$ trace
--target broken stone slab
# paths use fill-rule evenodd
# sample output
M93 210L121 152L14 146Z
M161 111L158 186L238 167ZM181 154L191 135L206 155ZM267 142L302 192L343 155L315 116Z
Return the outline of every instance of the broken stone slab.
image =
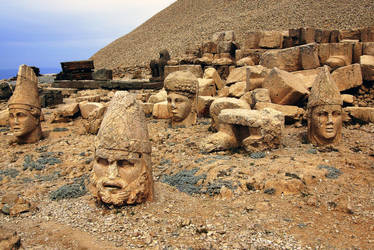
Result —
M282 32L278 31L262 31L260 36L259 43L260 44L258 44L260 48L273 49L277 49L282 48L283 41L283 37Z
M320 66L320 64L318 56L318 45L315 43L312 43L308 44L300 46L300 56L301 64L302 68L306 70L309 69L314 69Z
M161 89L160 91L155 94L151 95L148 100L147 102L152 103L157 103L162 102L167 100L167 93L165 89Z
M293 47L284 49L269 50L262 54L259 64L267 68L271 69L275 67L276 67L282 70L289 71L295 71L300 70L302 69L301 64L299 59L300 55L300 48L298 47Z
M155 103L153 107L152 116L157 119L169 119L173 116L171 115L168 109L168 102L166 101L163 102Z
M0 126L9 126L9 110L7 109L0 111Z
M152 114L153 110L154 103L142 103L142 105L144 112L146 116L150 116Z
M361 66L363 79L367 81L374 81L374 56L366 55L364 55L360 57L360 64Z
M101 103L93 102L84 101L79 103L79 107L81 114L82 118L87 119L92 111L97 110L106 109L106 107L105 105Z
M251 98L251 107L253 107L258 103L262 102L267 103L271 103L270 93L268 89L264 88L258 88L254 90L250 92L249 91Z
M210 79L198 78L199 89L198 94L202 96L215 96L216 94L216 86L213 79Z
M211 41L207 41L202 44L201 49L203 54L207 53L214 54L218 53L218 49L217 49L218 47L216 42Z
M213 130L217 130L218 126L218 116L222 109L250 109L250 107L248 103L242 100L240 100L235 98L225 97L221 97L223 98L218 98L212 102L210 106L210 110L209 112L212 119L212 124L211 126Z
M214 59L212 63L213 65L224 66L232 65L234 64L232 59L230 53L219 53L221 54L216 54L214 55Z
M314 81L321 69L321 67L320 67L316 69L305 70L290 72L295 75L296 75L302 79L302 83L303 82L306 89L310 89L311 88Z
M346 112L351 116L355 118L364 122L373 123L374 123L374 108L372 107L347 107L343 109Z
M217 91L217 96L220 97L228 97L229 95L229 86L226 86L221 89Z
M203 73L202 69L200 65L178 65L176 66L165 66L164 72L164 76L165 78L171 73L178 71L189 71L194 74L197 78L202 78L203 74Z
M252 57L245 57L241 59L236 62L236 65L240 67L247 66L253 66L256 64L253 61Z
M361 68L360 64L352 64L347 66L336 69L331 75L332 78L336 84L339 90L339 91L343 91L349 89L362 85L363 81L362 75Z
M201 117L210 117L210 112L209 114L210 107L213 101L217 99L217 97L209 96L198 96L197 109L198 115Z
M229 87L229 96L232 97L240 98L242 96L247 92L247 85L246 81L241 81L233 84Z
M54 113L54 117L53 117L51 122L53 123L55 122L59 123L60 122L69 122L73 116L79 112L79 104L77 103L71 103L67 104L59 105Z
M256 110L236 109L225 109L221 111L218 118L220 123L232 124L240 127L236 127L237 138L240 138L241 143L245 150L249 152L260 152L271 149L277 148L281 145L284 126L284 115L280 112L270 108L266 108L260 111Z
M269 89L271 99L273 103L285 105L291 105L296 103L306 96L309 92L305 87L302 81L298 76L285 71L281 70L275 67L270 73L264 80L263 87Z
M213 34L212 39L213 42L226 41L235 41L235 34L233 30L228 30L230 31L220 31Z
M253 90L257 88L262 88L263 82L267 75L270 73L271 69L269 69L260 65L256 65L254 66L250 66L246 67L246 75L247 91Z
M223 88L226 84L225 81L222 80L216 69L212 67L209 67L205 69L203 77L205 79L213 79L214 82L216 86L217 90L219 90Z
M287 124L292 122L295 121L300 121L304 117L305 111L305 110L296 106L286 105L282 105L266 102L257 102L254 108L257 110L262 110L266 108L271 108L280 112L285 116L285 120Z
M98 133L99 129L104 117L107 107L105 106L102 108L98 108L93 110L89 113L87 118L82 121L83 125L85 129L88 134L92 134L96 135Z
M89 96L82 96L77 98L76 101L79 102L77 103L86 101L89 102L100 102L101 96L99 95L91 95Z
M0 211L4 213L5 214L12 216L17 216L23 213L31 211L34 207L30 202L25 199L20 195L15 193L8 193L4 195L3 194L0 204Z
M361 37L360 30L358 29L343 29L345 30L340 30L339 33L340 33L339 36L340 41L343 40L360 40L360 35Z

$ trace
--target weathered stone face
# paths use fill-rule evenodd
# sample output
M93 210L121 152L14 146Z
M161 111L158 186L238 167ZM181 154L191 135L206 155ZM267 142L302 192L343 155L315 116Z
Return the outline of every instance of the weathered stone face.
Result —
M340 105L320 105L313 108L311 112L311 118L309 119L308 130L308 137L311 143L315 145L324 145L339 142L341 138L342 122L342 109Z
M41 107L38 92L38 80L32 68L22 64L19 68L16 86L16 88L8 103L9 111L9 123L18 143L33 143L39 140L42 136L40 122Z
M148 170L151 163L150 154L134 153L124 151L118 154L107 154L99 149L96 153L93 165L93 169L94 173L93 178L93 182L96 187L97 195L103 203L117 205L140 203L146 200L149 200L152 194L152 187L150 186L152 182L151 177Z
M117 91L109 105L107 112L105 114L95 141L95 158L93 164L93 172L92 176L93 190L93 194L101 201L108 204L119 205L140 203L146 201L151 201L153 198L153 183L151 165L151 147L148 136L148 132L144 112L140 104L136 100L135 96L123 91Z
M190 115L192 108L192 101L187 97L183 95L175 93L176 92L170 92L167 97L168 107L169 113L173 114L172 115L172 118L171 118L173 122L182 122Z
M17 137L21 137L26 139L26 137L33 137L26 140L31 141L36 141L40 139L35 137L37 137L39 133L37 133L33 132L39 129L40 129L40 123L39 119L34 116L28 111L24 109L18 108L13 108L9 109L9 122L14 135Z

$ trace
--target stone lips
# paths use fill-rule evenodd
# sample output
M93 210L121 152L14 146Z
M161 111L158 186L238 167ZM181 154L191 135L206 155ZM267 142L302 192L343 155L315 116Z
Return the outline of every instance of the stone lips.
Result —
M307 107L309 109L319 105L342 105L342 101L339 90L334 81L331 77L328 67L324 66L321 71L316 78L313 84L311 92L309 96Z
M146 120L142 107L136 100L135 96L125 91L117 91L110 103L107 111L103 119L102 123L95 141L95 146L96 150L114 150L143 153L151 153L151 145L148 139L149 138Z
M191 72L187 71L178 71L172 73L168 75L164 81L164 87L167 92L170 92L168 91L179 93L179 94L191 96L196 94L197 92L198 81L197 79Z
M41 106L38 91L38 79L33 70L28 66L23 64L19 68L15 90L8 102L8 107L11 108L15 108L15 107L24 109L32 111L35 108L41 111Z

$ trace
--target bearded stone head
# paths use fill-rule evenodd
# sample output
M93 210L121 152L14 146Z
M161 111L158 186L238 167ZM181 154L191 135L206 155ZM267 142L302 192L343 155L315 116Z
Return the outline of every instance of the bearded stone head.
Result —
M147 127L144 112L134 96L124 91L118 91L113 98L104 117L95 142L95 157L93 164L92 182L94 187L93 192L96 197L104 203L118 206L129 204L135 204L153 200L153 183L151 165L151 146L149 140Z

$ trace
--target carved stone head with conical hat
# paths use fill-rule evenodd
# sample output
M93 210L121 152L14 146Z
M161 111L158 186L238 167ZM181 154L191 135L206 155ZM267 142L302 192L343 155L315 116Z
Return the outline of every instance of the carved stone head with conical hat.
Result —
M94 186L92 191L98 199L107 204L120 205L140 203L153 200L153 184L151 164L151 145L149 139L146 119L142 106L138 103L133 95L125 91L117 91L110 103L102 122L97 136L95 140L95 158L93 164L92 182Z
M197 91L198 81L195 75L188 71L177 71L168 75L164 81L164 87L167 92L168 109L171 115L172 115L171 122L172 127L184 126L188 127L196 123L197 117Z
M38 91L38 79L33 70L33 69L25 65L21 65L18 72L16 86L14 93L8 102L9 114L9 122L18 143L33 143L39 140L42 136L40 123L41 107Z
M316 78L312 86L311 94L310 94L307 106L308 118L308 138L311 143L317 146L321 146L340 142L342 135L342 100L338 89L330 74L328 67L324 66Z

